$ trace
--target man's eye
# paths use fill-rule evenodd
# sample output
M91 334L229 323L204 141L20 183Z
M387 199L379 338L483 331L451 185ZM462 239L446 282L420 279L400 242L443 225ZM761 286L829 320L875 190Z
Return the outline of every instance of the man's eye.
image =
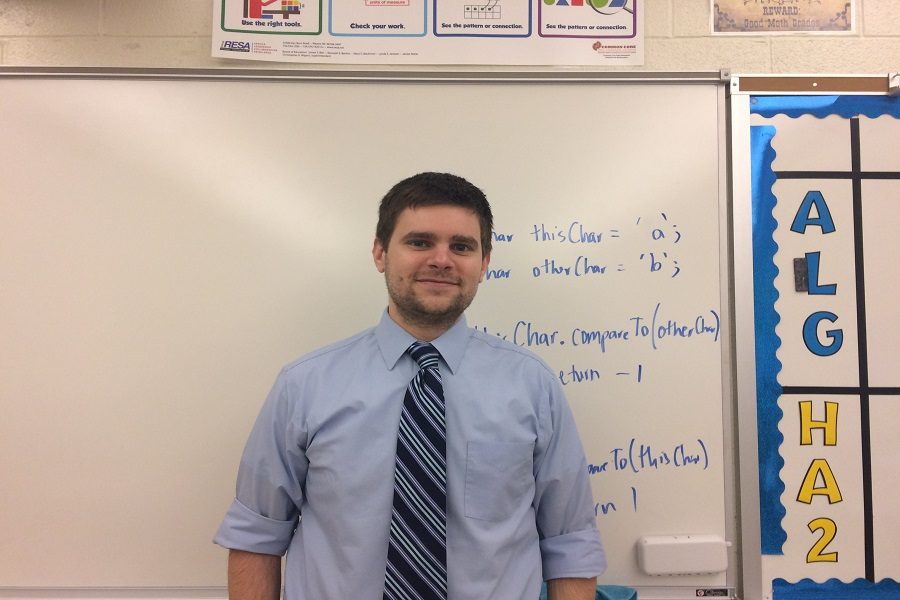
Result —
M468 244L455 244L453 247L454 251L463 253L466 252L470 252L474 250L472 246Z
M428 246L428 242L425 240L409 240L408 243L411 246L418 248L423 248Z

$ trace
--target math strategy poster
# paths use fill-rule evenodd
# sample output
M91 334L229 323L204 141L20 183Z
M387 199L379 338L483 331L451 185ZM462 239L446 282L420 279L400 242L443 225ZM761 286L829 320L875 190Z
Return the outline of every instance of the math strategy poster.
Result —
M643 26L644 0L214 0L214 19L212 33L212 56L222 58L292 62L348 64L568 65L640 65L644 63Z

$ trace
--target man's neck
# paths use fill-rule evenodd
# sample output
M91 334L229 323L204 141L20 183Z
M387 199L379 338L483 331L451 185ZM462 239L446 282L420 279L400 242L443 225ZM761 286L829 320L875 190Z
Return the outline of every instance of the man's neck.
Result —
M455 322L450 324L438 324L434 325L426 324L414 323L402 318L394 307L388 306L388 316L400 327L419 341L430 342L438 338L451 328Z

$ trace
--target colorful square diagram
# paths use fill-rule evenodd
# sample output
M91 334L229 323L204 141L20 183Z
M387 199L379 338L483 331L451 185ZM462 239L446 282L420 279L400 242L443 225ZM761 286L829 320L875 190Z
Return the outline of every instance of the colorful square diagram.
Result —
M222 31L256 34L303 35L318 35L322 33L322 9L321 0L222 0L221 21Z
M524 0L434 0L434 36L459 37L527 37L531 35L532 11L532 2Z
M543 37L578 38L632 38L636 36L637 26L637 0L538 0L538 34Z
M343 0L336 2L332 0L329 4L329 32L334 36L379 37L396 37L425 36L427 29L427 7L426 0L356 0L349 2Z

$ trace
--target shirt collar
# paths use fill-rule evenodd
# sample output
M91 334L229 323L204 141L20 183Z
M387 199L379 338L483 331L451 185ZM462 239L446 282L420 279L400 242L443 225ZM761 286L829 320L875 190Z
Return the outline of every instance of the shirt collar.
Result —
M387 368L392 371L407 349L416 339L396 323L385 310L379 323L375 329L375 336ZM437 350L452 373L456 372L461 362L471 334L464 315L458 319L454 325L431 343Z

